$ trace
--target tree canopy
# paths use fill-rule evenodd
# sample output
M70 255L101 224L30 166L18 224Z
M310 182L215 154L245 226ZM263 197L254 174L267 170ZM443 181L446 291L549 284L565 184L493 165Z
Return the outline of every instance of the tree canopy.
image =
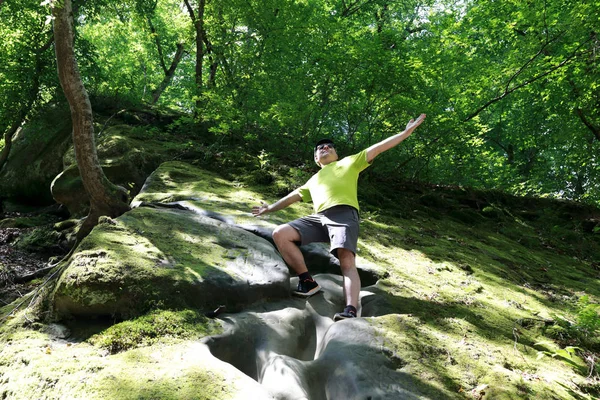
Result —
M128 0L116 3L97 0L88 2L74 1L75 47L82 78L92 100L102 98L116 104L152 104L181 111L209 127L211 141L240 146L296 166L305 162L315 138L334 137L345 154L357 150L402 130L408 120L422 112L428 113L427 124L413 138L378 162L377 179L398 179L503 190L513 194L558 197L599 204L600 200L600 118L599 53L600 0L547 0L543 1L445 0L298 0L294 1ZM0 2L0 62L0 122L4 133L36 105L61 100L52 59L49 10L38 1Z

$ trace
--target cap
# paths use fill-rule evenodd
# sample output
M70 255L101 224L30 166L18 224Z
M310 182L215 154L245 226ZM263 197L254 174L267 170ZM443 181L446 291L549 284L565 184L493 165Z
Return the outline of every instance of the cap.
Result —
M334 145L334 143L331 139L327 138L323 139L322 139L317 142L314 147L314 151L316 151L318 146L322 144L329 144Z

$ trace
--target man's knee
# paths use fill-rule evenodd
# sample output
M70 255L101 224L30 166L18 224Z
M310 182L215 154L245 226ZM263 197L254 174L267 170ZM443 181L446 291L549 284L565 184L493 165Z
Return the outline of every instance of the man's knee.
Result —
M275 243L292 242L300 240L299 233L293 227L288 224L279 225L273 232L272 236Z

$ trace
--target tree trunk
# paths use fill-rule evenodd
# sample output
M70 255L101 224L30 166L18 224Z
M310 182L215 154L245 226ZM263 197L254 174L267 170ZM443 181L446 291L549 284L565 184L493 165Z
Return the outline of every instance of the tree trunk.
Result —
M193 22L196 35L196 59L195 78L198 98L196 101L196 105L197 111L201 109L202 103L200 97L203 87L202 78L204 51L204 20L205 0L198 0L198 9L197 11L198 15L196 16L192 7L188 0L184 0L190 16Z
M78 242L89 233L97 223L99 217L104 215L112 217L117 217L129 209L126 190L112 184L105 176L100 165L97 155L94 135L92 110L88 95L81 79L74 53L72 7L71 0L63 0L62 6L53 7L55 47L59 79L70 107L73 126L73 141L77 163L84 187L90 199L90 212L78 234Z
M216 83L216 74L218 66L217 59L216 57L213 57L213 50L212 43L208 39L207 35L205 30L203 33L203 39L206 46L206 53L209 57L210 65L209 69L210 73L209 74L208 87L214 88Z
M175 73L175 71L184 53L184 45L181 43L177 43L177 50L170 67L168 70L165 70L165 76L160 84L152 93L152 104L156 104L163 91L167 88L171 81ZM164 65L162 61L160 62Z

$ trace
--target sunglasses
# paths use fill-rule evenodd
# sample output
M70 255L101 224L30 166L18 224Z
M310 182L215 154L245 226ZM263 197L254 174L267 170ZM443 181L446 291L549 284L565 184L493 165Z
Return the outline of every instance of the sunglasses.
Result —
M316 150L322 150L326 146L331 149L333 149L335 148L333 144L334 143L323 143L325 144L321 144L316 147Z

